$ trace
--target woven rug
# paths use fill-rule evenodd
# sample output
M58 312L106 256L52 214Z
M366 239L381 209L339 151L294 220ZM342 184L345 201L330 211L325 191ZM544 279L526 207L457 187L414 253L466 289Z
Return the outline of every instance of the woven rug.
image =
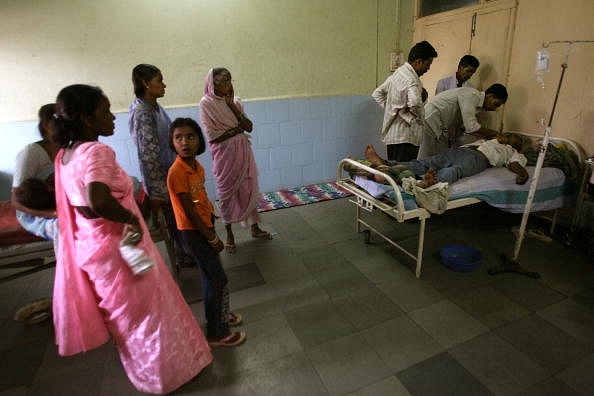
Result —
M352 194L334 182L327 183L320 183L296 188L280 190L275 192L264 193L258 205L258 211L261 212L303 205L323 201L346 197Z

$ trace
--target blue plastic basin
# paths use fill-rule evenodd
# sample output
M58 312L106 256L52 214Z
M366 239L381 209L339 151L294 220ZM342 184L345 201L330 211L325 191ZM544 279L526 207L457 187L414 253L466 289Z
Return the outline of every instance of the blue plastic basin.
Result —
M482 261L482 254L472 247L464 245L447 245L442 247L440 251L441 260L444 265L453 270L463 272L473 271Z

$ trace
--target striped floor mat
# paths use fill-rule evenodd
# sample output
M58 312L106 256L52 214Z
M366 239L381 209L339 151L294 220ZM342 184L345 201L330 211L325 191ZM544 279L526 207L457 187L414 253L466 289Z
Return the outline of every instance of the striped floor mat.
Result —
M352 194L334 182L329 182L310 185L296 188L281 190L275 192L263 193L260 201L258 205L258 211L262 212L296 206L304 205L317 202L345 197Z

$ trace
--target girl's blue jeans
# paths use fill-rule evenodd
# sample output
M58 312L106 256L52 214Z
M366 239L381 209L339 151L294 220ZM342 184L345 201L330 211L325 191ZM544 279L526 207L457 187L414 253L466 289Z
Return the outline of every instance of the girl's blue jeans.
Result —
M183 250L196 262L200 271L204 302L206 321L207 319L207 340L218 340L225 337L230 334L229 323L229 299L228 280L222 265L219 255L199 232L195 230L180 230L179 233Z

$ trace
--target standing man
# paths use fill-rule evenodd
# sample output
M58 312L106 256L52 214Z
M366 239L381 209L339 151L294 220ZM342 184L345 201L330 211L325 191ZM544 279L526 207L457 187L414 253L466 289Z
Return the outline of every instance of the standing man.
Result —
M437 83L435 94L436 95L446 90L461 87L473 87L468 80L474 75L479 66L479 60L475 57L471 55L465 55L460 59L456 73L448 77L441 79Z
M507 101L508 95L506 88L500 84L493 84L486 91L482 92L470 87L464 87L447 90L437 95L425 105L425 123L422 140L418 155L419 160L439 153L447 149L459 146L458 141L462 133L471 134L480 138L491 139L497 135L497 131L483 127L478 122L476 116L479 110L494 111Z
M436 51L432 45L425 40L414 45L409 52L408 61L401 66L378 87L374 91L372 96L377 103L384 108L384 116L382 130L382 140L387 146L388 159L398 161L409 161L417 157L422 136L424 115L422 96L423 87L419 77L428 71L434 58L438 56Z

